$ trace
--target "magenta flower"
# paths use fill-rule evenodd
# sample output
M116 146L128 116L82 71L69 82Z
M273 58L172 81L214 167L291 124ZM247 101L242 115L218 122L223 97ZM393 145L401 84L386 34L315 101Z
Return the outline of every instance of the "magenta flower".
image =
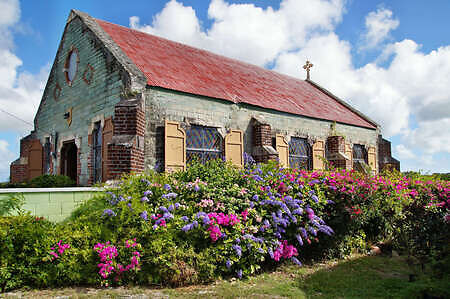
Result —
M221 236L221 232L219 227L214 225L211 225L208 229L209 232L210 230L210 236L213 241L213 242L217 241L220 236Z

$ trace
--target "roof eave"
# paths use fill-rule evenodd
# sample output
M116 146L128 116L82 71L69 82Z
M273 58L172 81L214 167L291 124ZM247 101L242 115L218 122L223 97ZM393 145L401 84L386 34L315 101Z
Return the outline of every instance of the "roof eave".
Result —
M361 112L350 105L346 102L335 95L328 90L321 86L317 83L309 79L304 80L309 83L335 100L362 118L376 127L376 129L380 129L381 126L370 118Z

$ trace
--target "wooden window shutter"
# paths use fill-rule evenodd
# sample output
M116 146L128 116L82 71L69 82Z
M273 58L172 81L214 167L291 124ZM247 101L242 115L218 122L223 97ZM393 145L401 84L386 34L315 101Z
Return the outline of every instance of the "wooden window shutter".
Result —
M233 165L241 167L244 165L243 156L243 132L239 130L231 130L225 137L225 157L226 161L231 161Z
M28 167L28 178L29 180L35 177L39 176L43 174L43 148L39 140L35 140L31 141L31 146L29 150Z
M108 143L110 143L112 139L113 135L113 124L112 117L108 117L110 118L105 119L103 128L102 133L103 134L102 139L102 181L106 181L106 180L108 176ZM93 144L92 142L91 140L91 144Z
M377 168L376 151L375 147L369 147L367 154L368 154L368 163L372 170L372 171L376 173L377 172Z
M325 158L325 142L322 140L317 140L313 145L312 149L313 159L313 170L322 170L325 168L323 159Z
M350 169L353 168L353 160L352 158L353 154L353 150L351 145L347 143L345 145L345 155L349 158L350 166L351 164Z
M181 128L178 122L170 121L166 120L165 123L165 171L170 172L177 171L181 171L185 170L186 166L186 135L185 131Z
M279 156L279 165L286 168L289 167L289 146L285 139L283 135L277 134L276 137L276 151L278 152Z

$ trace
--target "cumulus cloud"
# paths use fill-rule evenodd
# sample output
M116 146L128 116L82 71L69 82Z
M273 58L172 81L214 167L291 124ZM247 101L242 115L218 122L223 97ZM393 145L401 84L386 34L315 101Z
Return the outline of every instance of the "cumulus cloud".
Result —
M393 61L386 67L381 67L375 63L369 63L359 68L354 67L351 60L351 45L347 42L340 40L336 34L330 33L326 35L320 35L309 39L305 46L298 51L281 54L277 60L275 67L278 71L299 77L298 67L308 56L315 64L312 70L312 79L322 85L349 102L361 111L382 125L383 132L387 137L398 134L410 137L409 144L430 150L428 146L430 142L427 136L432 136L432 129L434 125L430 122L439 121L444 124L450 115L450 86L447 82L450 77L450 46L441 47L428 53L424 53L420 50L420 46L411 40L405 40L389 45L388 50ZM435 152L444 151L446 147L436 141L433 148ZM416 120L419 129L410 132L411 116ZM440 132L440 140L447 140L450 136L449 130Z
M286 0L282 1L278 10L268 7L264 9L253 4L230 4L222 0L211 0L208 10L208 17L213 21L211 26L208 30L203 29L192 7L188 7L175 0L171 0L167 3L162 11L154 17L151 24L141 24L139 17L134 16L130 17L130 27L139 30L164 37L215 52L220 54L263 66L273 61L282 52L294 49L304 44L309 34L333 29L336 23L341 19L343 12L343 0Z
M447 81L450 76L450 46L446 45L428 53L423 52L420 45L409 39L391 43L390 32L398 27L400 23L390 9L380 8L371 12L365 18L365 29L362 39L364 45L358 49L380 49L380 55L373 61L356 68L352 61L352 50L355 46L340 38L335 31L335 27L342 19L345 9L345 0L282 0L279 9L268 7L264 9L251 4L230 4L223 0L211 0L208 11L208 16L212 21L210 28L203 28L193 8L185 6L180 2L170 0L160 13L155 16L150 24L141 23L139 17L130 17L130 27L202 48L231 57L262 66L272 65L275 70L303 79L305 75L301 67L307 58L313 62L312 79L351 104L377 122L382 126L383 135L387 137L399 135L403 143L396 148L399 155L406 159L414 155L412 148L424 152L428 162L432 160L434 153L449 152L450 138L450 131L442 129L450 126L450 86ZM382 66L378 65L380 61L387 62Z
M33 74L26 72L19 72L18 69L22 64L21 59L14 54L14 44L12 31L18 24L20 17L20 7L18 1L12 0L0 0L0 104L0 108L32 124L34 116L39 104L49 70L48 66L43 67L39 74ZM22 133L32 129L29 125L6 114L0 110L0 132L8 130Z
M14 44L13 34L19 31L18 28L22 28L19 22L20 18L20 6L18 0L0 0L0 104L0 134L7 131L16 133L22 136L31 130L32 126L10 115L11 114L29 123L33 123L33 119L40 101L49 70L49 66L44 66L39 73L34 74L28 72L18 71L22 64L22 60L14 54L15 47ZM13 153L10 149L9 144L6 140L0 139L0 180L6 180L9 176L9 163L18 157L18 153Z
M397 134L408 128L409 112L410 111L406 97L390 84L390 78L386 69L379 67L375 63L370 63L359 69L355 68L352 63L351 46L348 42L342 40L333 32L326 35L320 35L310 38L303 48L298 51L281 54L276 62L275 69L280 72L289 74L296 77L300 77L299 68L307 57L315 63L312 72L312 79L328 89L338 96L345 100L377 122L382 125L383 131L387 136Z
M364 44L363 48L373 48L377 46L384 41L389 38L390 32L395 29L399 26L399 21L393 18L393 14L391 10L384 8L380 8L376 11L370 12L365 19L366 30L363 36Z
M9 148L9 143L5 140L0 139L0 182L5 181L6 181L9 176L9 165L11 161L15 158L16 154L12 152Z
M416 156L412 151L412 150L406 147L402 144L400 144L395 147L395 150L397 154L399 159L403 160L404 159L412 159L416 158Z
M440 152L445 152L450 154L450 135L449 131L450 125L450 117L448 114L448 117L444 119L440 119L431 121L420 122L420 126L417 128L412 130L406 134L404 138L410 146L423 149L424 153L429 155Z

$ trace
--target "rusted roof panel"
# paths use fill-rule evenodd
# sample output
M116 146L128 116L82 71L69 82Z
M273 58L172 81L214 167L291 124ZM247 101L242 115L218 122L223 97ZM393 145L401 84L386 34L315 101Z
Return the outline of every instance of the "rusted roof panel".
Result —
M145 75L149 85L220 99L237 103L244 103L261 107L294 114L344 123L369 128L376 128L376 125L345 106L332 97L306 81L301 80L266 69L172 41L125 27L100 20L96 20L106 33L110 36Z

